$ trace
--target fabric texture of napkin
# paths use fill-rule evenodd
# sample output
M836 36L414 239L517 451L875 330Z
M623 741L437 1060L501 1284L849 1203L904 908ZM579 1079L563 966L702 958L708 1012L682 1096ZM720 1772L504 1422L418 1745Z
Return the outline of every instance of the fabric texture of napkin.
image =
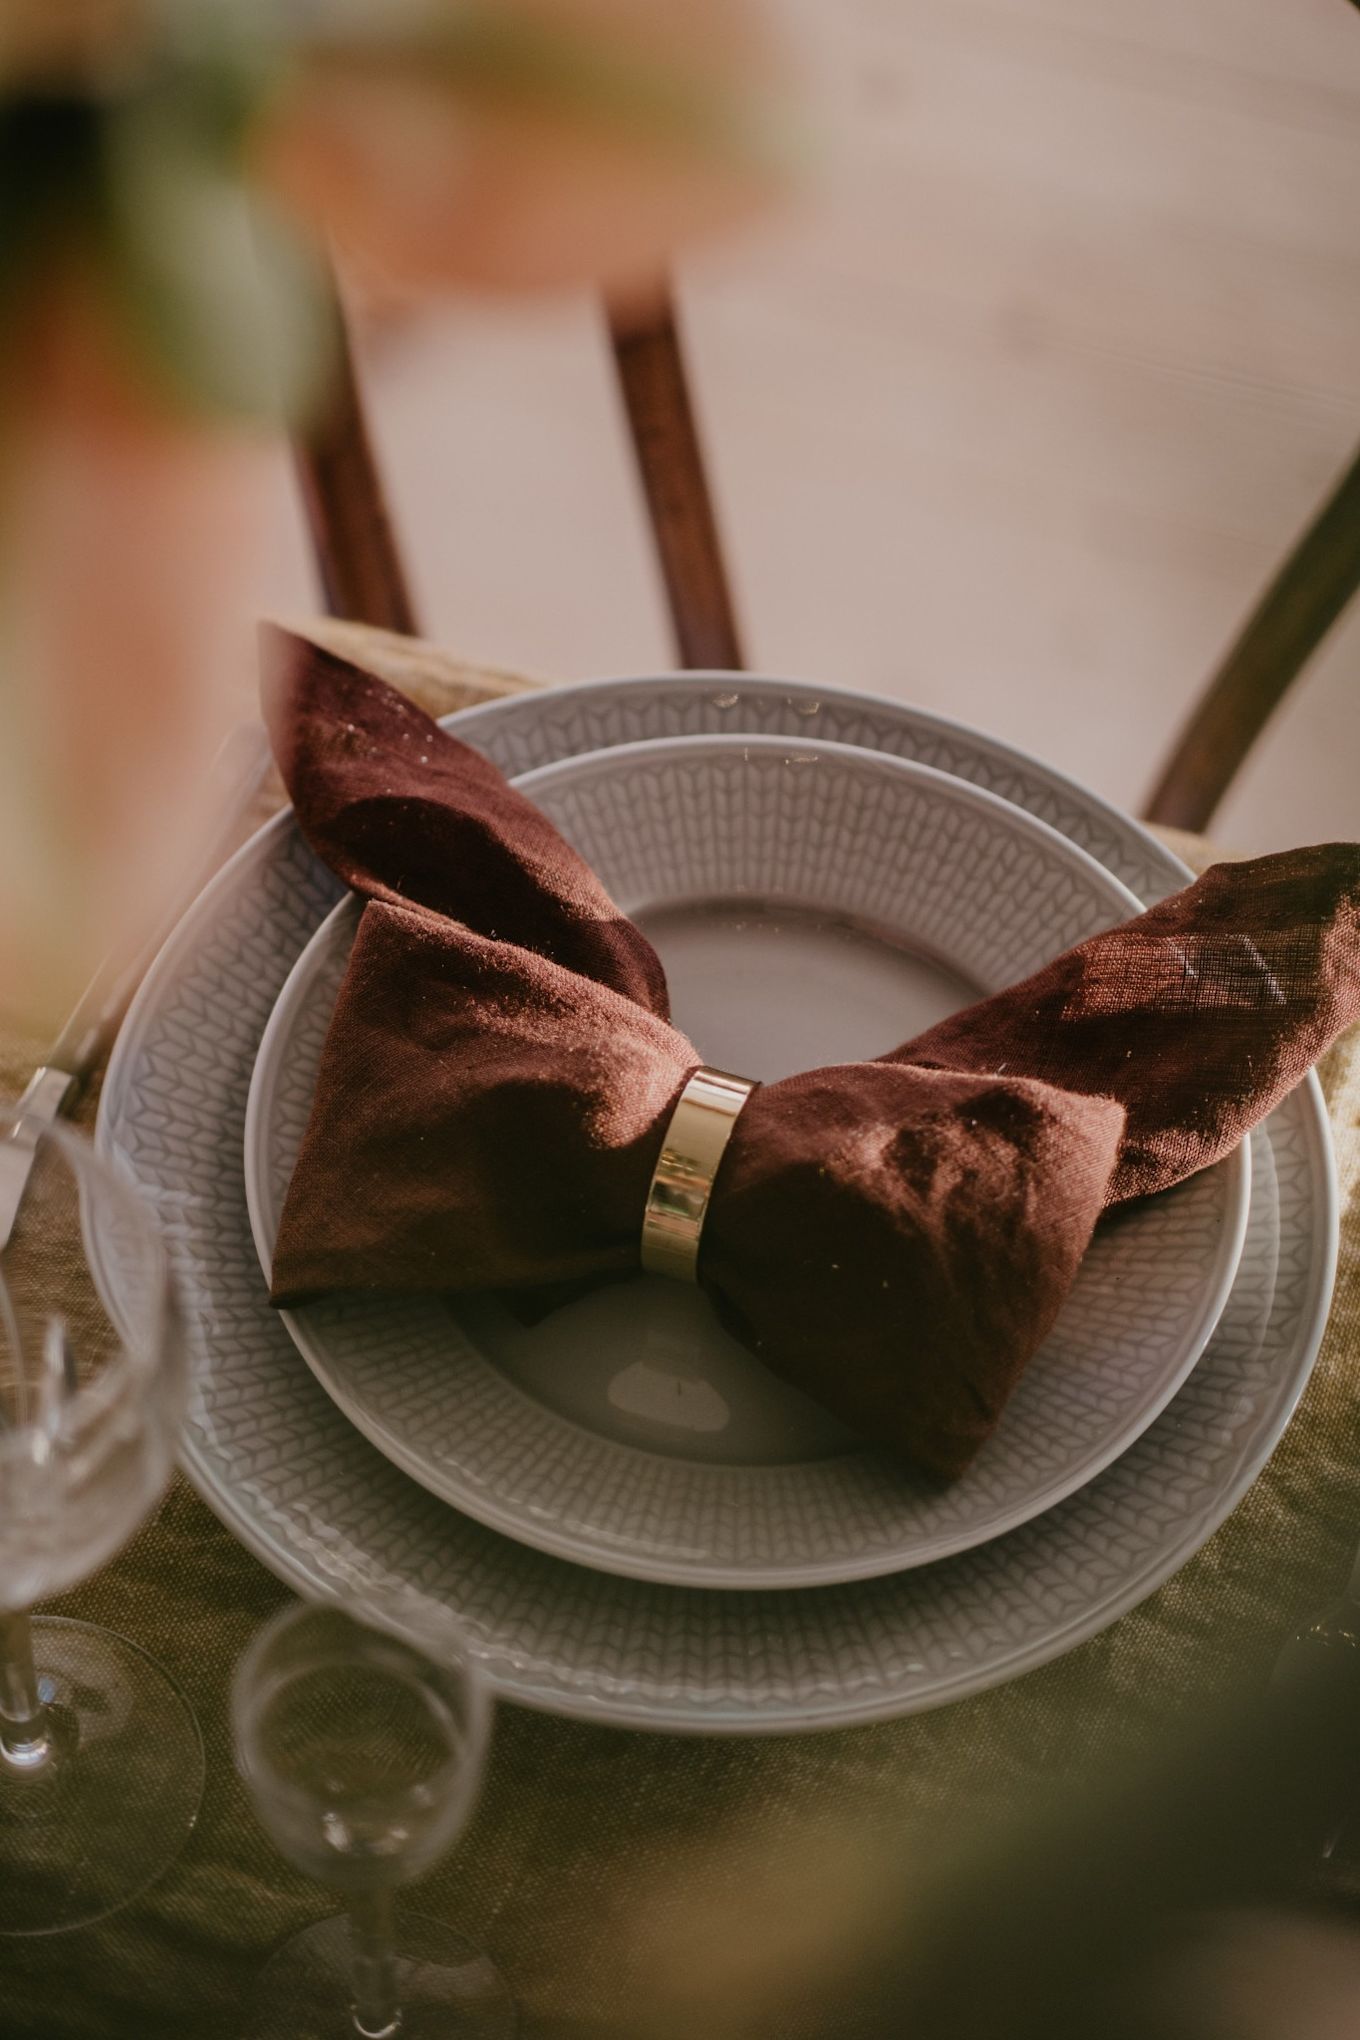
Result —
M1022 1370L1053 1324L1103 1208L1164 1189L1231 1150L1360 1011L1360 846L1331 845L1215 868L1180 894L875 1060L813 1070L757 1088L739 1116L716 1178L700 1251L699 1280L723 1325L770 1367L876 1443L945 1478L960 1473L992 1431ZM366 903L321 1060L317 1089L276 1241L271 1294L283 1306L335 1289L535 1292L539 1295L636 1271L646 1192L675 1102L703 1053L669 1023L665 976L655 952L547 820L495 767L373 676L287 632L267 630L265 708L278 763L311 846Z

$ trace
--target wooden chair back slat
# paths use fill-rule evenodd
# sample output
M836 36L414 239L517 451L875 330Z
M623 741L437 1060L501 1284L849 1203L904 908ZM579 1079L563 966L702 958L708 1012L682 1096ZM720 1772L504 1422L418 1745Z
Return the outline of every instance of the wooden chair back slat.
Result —
M325 409L308 430L293 442L302 499L327 609L332 616L409 635L418 635L414 607L373 449L357 373L349 325L337 287L334 293L335 356Z
M1148 820L1203 833L1240 765L1290 686L1360 585L1360 460L1358 454L1254 609L1192 714L1145 808ZM613 352L681 660L686 667L740 670L744 661L672 305L668 298L647 317L617 318L610 325ZM350 334L336 291L337 367L325 416L294 446L302 494L328 610L337 618L415 636L414 608L368 432Z
M1246 622L1190 718L1162 772L1145 810L1149 821L1203 833L1239 767L1289 687L1360 586L1360 458L1359 454L1277 573Z
M740 669L745 663L686 376L673 303L667 300L646 318L616 319L610 324L613 353L682 665L692 668Z

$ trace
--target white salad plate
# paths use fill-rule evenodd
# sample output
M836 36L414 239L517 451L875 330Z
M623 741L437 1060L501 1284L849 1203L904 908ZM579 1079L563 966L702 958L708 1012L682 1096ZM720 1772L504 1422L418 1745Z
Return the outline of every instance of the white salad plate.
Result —
M299 1592L347 1596L405 1585L458 1614L501 1697L583 1719L682 1732L773 1733L873 1721L932 1707L1020 1675L1091 1637L1156 1588L1204 1542L1250 1485L1284 1429L1317 1354L1335 1270L1337 1203L1328 1126L1317 1081L1310 1076L1254 1135L1249 1225L1236 1281L1204 1354L1166 1410L1111 1466L1071 1497L1007 1535L939 1563L870 1580L812 1589L734 1592L655 1585L564 1562L489 1529L431 1496L367 1443L311 1377L267 1300L250 1230L240 1158L247 1095L261 1036L285 979L340 891L285 813L252 838L185 917L142 986L115 1050L101 1100L99 1141L159 1210L185 1295L193 1373L182 1463L205 1500L248 1547ZM1174 891L1190 873L1145 830L1061 776L1001 743L896 704L776 680L703 674L583 684L487 705L457 718L458 730L512 772L617 743L714 731L824 738L916 758L997 792L1053 824L1146 900Z
M1102 1225L1052 1335L1026 1372L996 1434L963 1477L945 1486L866 1448L727 1337L695 1290L653 1276L605 1286L527 1329L489 1299L336 1295L283 1315L297 1346L338 1406L381 1451L438 1497L510 1536L579 1563L670 1584L752 1588L806 1586L869 1577L940 1559L996 1536L1065 1498L1122 1452L1169 1401L1202 1351L1228 1297L1245 1233L1250 1195L1248 1150ZM1000 798L918 763L819 741L718 735L624 745L537 768L518 782L597 872L614 900L653 937L669 976L675 1019L708 1063L762 1079L886 1052L948 1012L1026 977L1061 952L1139 909L1128 889L1068 839ZM245 1184L256 1245L266 1274L360 909L350 898L328 915L291 972L261 1041L245 1123Z

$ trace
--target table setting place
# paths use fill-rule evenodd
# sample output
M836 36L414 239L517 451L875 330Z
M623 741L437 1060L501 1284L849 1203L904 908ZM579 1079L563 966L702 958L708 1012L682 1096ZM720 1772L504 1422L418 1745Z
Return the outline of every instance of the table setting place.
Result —
M510 689L438 719L320 634L263 628L263 722L290 804L246 838L190 903L139 979L104 1073L92 1146L62 1124L83 1071L55 1053L1 1127L4 1557L0 1933L21 1938L88 1926L178 1877L214 1767L179 1684L133 1642L65 1614L25 1613L89 1580L151 1516L175 1462L229 1535L297 1596L227 1665L233 1757L256 1818L284 1858L343 1904L280 1944L252 1977L241 2033L513 2033L518 1976L447 1926L392 1902L463 1830L492 1744L492 1704L653 1737L763 1739L900 1723L1005 1686L1097 1638L1187 1564L1246 1495L1286 1430L1316 1360L1333 1292L1340 1202L1317 1060L1360 1015L1360 848L1335 843L1192 871L1157 837L1053 769L944 717L846 690L713 671ZM238 809L265 760L257 733Z

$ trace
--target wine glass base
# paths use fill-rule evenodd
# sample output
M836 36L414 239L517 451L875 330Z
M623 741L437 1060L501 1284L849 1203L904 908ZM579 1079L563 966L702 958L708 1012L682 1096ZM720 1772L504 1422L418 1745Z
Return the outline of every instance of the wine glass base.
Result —
M395 1936L399 2040L512 2040L517 2030L515 2007L500 1973L488 1956L453 1930L423 1916L398 1914ZM255 1977L241 2040L340 2040L363 2031L354 2024L351 2010L349 1921L343 1914L323 1919L286 1940Z
M100 1627L60 1617L36 1617L31 1642L53 1755L24 1769L0 1757L0 1936L52 1934L89 1924L126 1905L160 1876L181 1852L198 1814L204 1779L203 1747L195 1718L170 1678L132 1642Z

